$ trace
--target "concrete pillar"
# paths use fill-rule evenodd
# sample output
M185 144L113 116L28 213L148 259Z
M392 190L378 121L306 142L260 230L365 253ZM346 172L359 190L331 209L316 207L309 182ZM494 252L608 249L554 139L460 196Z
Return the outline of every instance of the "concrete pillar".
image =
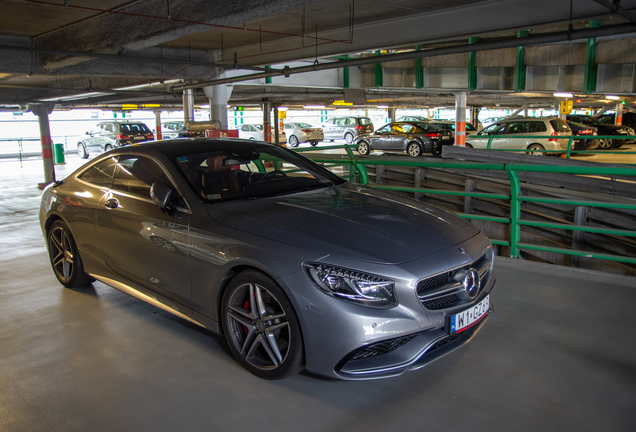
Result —
M52 112L54 105L41 104L32 106L31 111L38 117L41 141L44 175L44 182L38 184L38 188L42 189L51 183L55 181L55 170L54 166L52 142L49 121L49 114Z
M388 116L390 120L390 122L395 122L396 120L396 108L388 108Z
M615 124L618 125L622 125L623 111L623 106L621 102L617 103L616 107Z
M262 104L263 116L263 141L272 143L270 117L271 105L270 103L265 102Z
M161 111L157 110L158 111L154 111L155 119L155 140L162 140L161 118Z
M456 113L455 136L455 145L465 146L466 114L466 92L456 93Z
M228 129L227 104L233 89L232 85L222 84L223 85L209 86L203 89L206 96L209 100L210 108L210 117L211 121L218 121L220 124L220 129ZM224 78L226 74L224 73L219 74L217 78Z
M273 109L274 118L273 121L273 131L274 131L273 135L274 139L273 141L275 144L279 144L279 133L280 135L279 128L279 123L278 106L274 104Z

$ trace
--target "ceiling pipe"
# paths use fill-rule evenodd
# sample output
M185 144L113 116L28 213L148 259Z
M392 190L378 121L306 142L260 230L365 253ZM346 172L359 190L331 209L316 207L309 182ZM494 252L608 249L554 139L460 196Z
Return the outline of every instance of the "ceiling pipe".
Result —
M286 66L280 70L206 81L188 85L171 87L170 91L182 91L186 89L194 89L214 85L226 84L279 76L287 77L294 74L366 65L384 62L389 62L453 54L459 54L498 49L576 41L596 37L614 36L636 32L636 24L623 24L619 25L560 32L537 34L522 38L514 38L492 41L480 41L476 43L424 50L353 59L293 68Z
M194 97L191 88L183 91L183 102L184 122L187 130L191 132L205 132L205 130L213 129L217 129L218 121L198 122L194 121Z

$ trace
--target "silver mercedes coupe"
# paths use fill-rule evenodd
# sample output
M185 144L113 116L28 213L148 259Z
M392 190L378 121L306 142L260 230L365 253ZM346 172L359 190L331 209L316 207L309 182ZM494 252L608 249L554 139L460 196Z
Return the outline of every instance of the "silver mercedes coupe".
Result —
M494 284L492 244L475 226L448 212L405 197L350 183L293 151L267 143L236 139L196 139L167 141L128 146L104 153L65 178L48 186L42 195L40 219L55 277L66 287L80 287L99 281L224 336L237 361L255 375L268 379L282 379L303 370L330 377L353 380L394 376L423 366L467 343L486 321L491 307L490 294Z

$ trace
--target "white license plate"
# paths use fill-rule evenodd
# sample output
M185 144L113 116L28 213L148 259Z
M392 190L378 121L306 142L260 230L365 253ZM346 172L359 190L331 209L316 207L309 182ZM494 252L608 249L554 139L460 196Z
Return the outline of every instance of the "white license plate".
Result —
M453 334L459 333L470 327L484 317L488 312L490 307L489 294L483 300L470 308L452 316L450 322L450 333Z
M146 137L142 136L133 136L133 140L142 140Z

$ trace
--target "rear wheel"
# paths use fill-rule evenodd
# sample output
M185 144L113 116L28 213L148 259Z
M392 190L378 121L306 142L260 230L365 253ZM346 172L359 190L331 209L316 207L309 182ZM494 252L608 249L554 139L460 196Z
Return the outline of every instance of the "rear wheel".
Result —
M360 155L368 155L370 152L369 144L365 141L360 141L358 144L357 150Z
M531 144L531 145L527 147L528 152L527 150L526 154L538 156L544 156L547 154L541 150L545 150L545 149L542 145L538 144Z
M50 261L55 274L60 283L66 287L71 288L83 286L90 284L94 279L84 272L82 263L74 240L67 225L62 220L58 220L53 223L48 232L47 243Z
M315 146L319 143L316 141L311 141L310 144L311 146Z
M299 143L298 139L295 135L291 135L288 140L289 144L293 147L298 147Z
M89 155L86 149L85 144L80 142L78 145L78 154L81 159L87 159Z
M238 362L255 375L267 379L282 379L297 373L303 368L304 356L303 342L298 319L290 301L277 283L262 273L252 270L247 270L237 275L229 284L223 296L222 305L223 328L227 342Z
M408 154L413 157L417 157L421 155L422 153L422 149L418 142L412 142L410 143L409 143L406 150L407 154Z
M107 144L104 149L105 152L112 150L113 147L109 144Z
M600 149L608 150L612 148L614 144L614 140L610 139L601 139L599 144L598 147Z

